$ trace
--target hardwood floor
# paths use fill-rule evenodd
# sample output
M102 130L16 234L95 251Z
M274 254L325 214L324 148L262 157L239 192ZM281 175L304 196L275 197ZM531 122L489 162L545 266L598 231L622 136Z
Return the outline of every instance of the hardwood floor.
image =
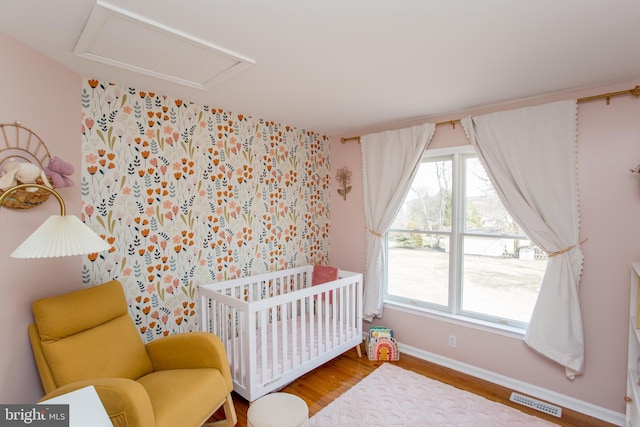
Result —
M349 351L307 374L285 387L281 391L296 395L305 400L309 407L309 416L311 417L374 370L384 362L369 361L364 353L362 358L358 358L355 348ZM413 371L434 379L477 394L489 399L518 409L522 411L560 425L568 427L612 427L613 425L571 410L563 408L561 419L514 403L509 400L511 390L502 387L414 357L402 354L398 362L391 362L402 368ZM233 392L234 403L238 419L237 427L245 427L247 423L246 415L249 406L249 402Z

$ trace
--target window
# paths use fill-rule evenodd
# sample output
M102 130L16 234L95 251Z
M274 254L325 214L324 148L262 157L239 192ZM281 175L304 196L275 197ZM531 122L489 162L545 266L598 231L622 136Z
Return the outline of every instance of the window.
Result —
M386 237L388 270L385 289L385 300L404 303L466 317L525 329L530 319L547 263L546 255L532 243L502 205L480 162L472 151L464 150L429 150L420 165L410 189Z

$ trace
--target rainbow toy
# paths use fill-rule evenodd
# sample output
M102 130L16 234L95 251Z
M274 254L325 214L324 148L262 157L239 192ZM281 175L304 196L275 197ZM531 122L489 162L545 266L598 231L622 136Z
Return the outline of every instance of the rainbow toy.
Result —
M397 343L393 337L393 331L384 327L372 327L367 338L367 343L366 347L369 360L376 361L395 361L399 360L399 351Z

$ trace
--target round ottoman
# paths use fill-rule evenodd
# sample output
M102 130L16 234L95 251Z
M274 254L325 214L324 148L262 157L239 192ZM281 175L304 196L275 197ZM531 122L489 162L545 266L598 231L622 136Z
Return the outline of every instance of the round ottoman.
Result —
M247 421L248 427L306 427L308 424L308 407L304 400L297 396L286 393L273 393L261 397L252 403L249 408L247 414Z

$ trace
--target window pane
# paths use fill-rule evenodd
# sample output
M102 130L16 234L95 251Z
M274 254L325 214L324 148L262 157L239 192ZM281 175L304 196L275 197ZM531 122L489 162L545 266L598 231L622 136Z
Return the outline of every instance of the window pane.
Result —
M449 237L445 235L415 233L393 232L389 235L387 293L394 296L447 306L448 302L449 267Z
M390 300L403 301L487 321L518 326L529 322L547 264L546 255L533 244L503 206L480 162L476 157L454 154L450 157L425 160L421 163L411 187L387 235L388 272L386 294ZM454 163L461 167L453 174ZM463 204L459 207L452 204L459 201ZM457 301L449 301L454 294Z
M420 165L406 198L390 229L434 231L451 231L452 163L450 160L442 161L422 162Z
M527 240L521 240L480 237L464 237L463 275L463 291L462 310L528 323L534 307L547 263L547 256Z
M484 170L483 166L477 158L466 158L466 201L465 224L465 231L470 232L477 232L508 235L524 235L524 233L509 214L500 200Z

